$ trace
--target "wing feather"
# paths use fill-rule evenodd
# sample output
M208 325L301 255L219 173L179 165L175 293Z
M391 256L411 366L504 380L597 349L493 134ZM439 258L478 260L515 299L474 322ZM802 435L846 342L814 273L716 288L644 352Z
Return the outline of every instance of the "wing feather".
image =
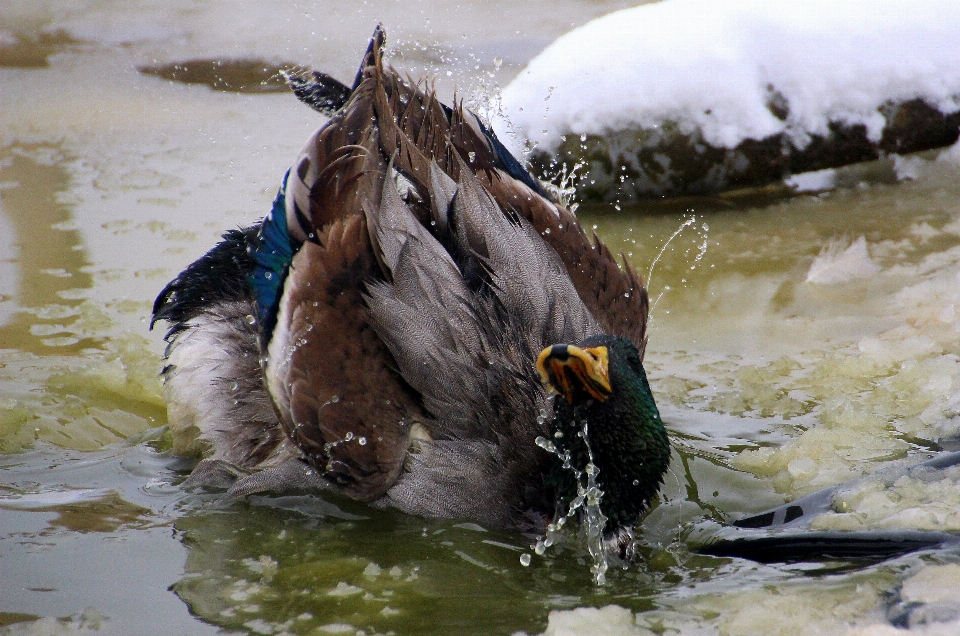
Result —
M370 249L364 215L357 214L334 222L320 234L318 243L307 242L294 258L281 304L279 321L286 327L270 342L267 373L270 390L287 433L321 473L352 497L367 501L381 496L395 481L405 458L411 424L421 419L418 398L396 372L388 350L369 323L362 296L369 274L379 268Z

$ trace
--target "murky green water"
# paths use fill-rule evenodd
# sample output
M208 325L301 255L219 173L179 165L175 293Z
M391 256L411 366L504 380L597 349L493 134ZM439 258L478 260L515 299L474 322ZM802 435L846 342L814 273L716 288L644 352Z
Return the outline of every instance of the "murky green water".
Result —
M286 167L319 120L287 95L220 92L136 72L137 66L226 53L319 62L266 27L268 45L239 33L237 48L177 25L223 21L223 13L149 7L176 36L113 37L129 14L105 1L64 14L52 7L0 15L0 25L18 24L27 35L0 63L0 186L0 634L97 633L118 634L539 633L574 633L844 633L888 622L888 610L901 602L936 603L936 591L959 585L957 552L919 553L874 566L778 566L699 556L686 548L695 524L728 520L882 468L926 458L960 434L960 153L908 159L897 182L889 165L873 172L883 176L834 192L788 199L720 198L627 209L581 208L580 218L647 275L654 305L646 366L677 450L659 506L643 521L640 556L630 568L612 568L602 589L593 584L585 544L576 536L521 566L534 538L453 521L422 520L342 501L295 497L258 499L222 509L211 495L186 494L177 487L190 464L169 454L159 380L161 336L146 329L151 301L163 284L216 241L219 232L262 216ZM519 27L474 7L486 37L461 36L450 7L434 6L436 28L398 15L397 36L412 45L403 62L471 76L463 83L505 82L537 48L523 39L535 31L544 44L569 26L558 17L537 32L534 16L523 14ZM819 528L899 527L960 530L955 475L939 481L865 485L849 496L850 508L818 518ZM826 243L863 236L877 271L866 277L830 285L806 282L811 265ZM352 26L341 34L320 23L329 68L346 78L361 48L372 15L397 8L369 7L343 18ZM614 6L556 2L555 12L579 23ZM68 35L27 38L62 22Z

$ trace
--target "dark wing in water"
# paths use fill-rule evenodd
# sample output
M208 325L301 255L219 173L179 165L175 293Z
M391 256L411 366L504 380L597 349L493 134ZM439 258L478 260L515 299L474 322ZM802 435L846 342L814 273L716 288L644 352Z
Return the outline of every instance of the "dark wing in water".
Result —
M835 495L853 483L821 490L779 507L734 521L732 528L721 531L718 537L697 548L697 552L716 556L739 557L761 562L793 562L822 560L880 561L917 550L950 546L960 543L960 536L946 532L904 529L884 529L853 531L809 531L808 526L816 516L831 511ZM908 468L891 471L891 482L897 475L941 470L960 464L960 452L944 454Z
M781 563L833 560L877 562L922 549L932 549L960 544L960 537L946 532L907 530L875 530L871 531L810 531L720 540L700 547L697 552L720 557L739 557L763 563Z

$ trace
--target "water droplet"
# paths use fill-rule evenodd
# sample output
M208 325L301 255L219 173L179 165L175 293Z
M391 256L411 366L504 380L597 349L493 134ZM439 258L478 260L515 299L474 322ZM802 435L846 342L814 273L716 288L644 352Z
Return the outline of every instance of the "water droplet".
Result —
M605 572L607 568L604 561L603 567L599 566L592 566L591 570L595 575L595 581L598 586L602 586L605 585Z
M634 486L638 486L639 485L639 481L638 479L634 479L632 482L633 487Z
M353 432L347 432L344 437L345 442L346 441L351 441L354 437L354 436Z
M553 443L547 439L541 436L539 436L535 439L535 443L540 447L547 451L556 454L557 450Z
M330 398L330 402L332 403L336 403L340 401L340 397L339 395L335 395Z
M252 325L256 323L256 318L251 314L245 315L245 319L248 324Z
M269 271L266 271L264 275L267 280L271 280L273 277L273 273Z
M530 565L531 561L531 555L527 553L523 553L520 557L520 562L522 566L526 567Z
M362 436L357 439L359 445L363 446L367 444L367 438Z

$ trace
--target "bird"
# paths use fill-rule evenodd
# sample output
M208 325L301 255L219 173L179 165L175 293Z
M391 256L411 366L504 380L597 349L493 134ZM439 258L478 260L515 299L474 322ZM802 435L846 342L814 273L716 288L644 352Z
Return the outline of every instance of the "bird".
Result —
M156 297L151 324L168 323L162 375L174 452L201 456L187 483L224 489L228 498L271 492L308 491L330 494L423 517L467 519L492 527L536 533L573 514L589 481L598 487L604 539L623 548L643 514L655 500L670 462L670 443L643 368L649 300L643 281L622 254L619 261L596 235L588 236L575 216L509 152L487 125L455 98L452 107L439 101L431 81L403 76L384 61L385 31L378 25L351 87L321 72L299 69L287 75L293 93L329 119L312 135L283 179L270 211L259 223L225 232L222 241L176 276Z

